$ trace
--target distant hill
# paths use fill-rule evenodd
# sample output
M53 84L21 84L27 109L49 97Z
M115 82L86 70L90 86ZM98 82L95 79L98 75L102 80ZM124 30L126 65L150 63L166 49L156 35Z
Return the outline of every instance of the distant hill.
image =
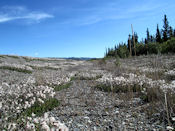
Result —
M86 60L97 59L95 58L82 57L69 57L67 58L62 58L65 59L78 60Z

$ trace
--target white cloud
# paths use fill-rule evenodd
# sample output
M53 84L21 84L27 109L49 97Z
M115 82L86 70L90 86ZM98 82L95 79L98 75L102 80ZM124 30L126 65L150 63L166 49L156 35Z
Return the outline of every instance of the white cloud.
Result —
M3 15L1 16L0 17L0 23L6 22L11 20L14 19L7 16Z
M51 18L55 17L54 16L50 14L42 12L32 12L30 11L26 8L22 6L5 6L1 8L0 11L0 23L2 23L15 20L27 20L31 22L39 22L44 19Z
M48 18L52 18L55 16L45 13L31 13L23 17L24 18L28 19L39 20Z

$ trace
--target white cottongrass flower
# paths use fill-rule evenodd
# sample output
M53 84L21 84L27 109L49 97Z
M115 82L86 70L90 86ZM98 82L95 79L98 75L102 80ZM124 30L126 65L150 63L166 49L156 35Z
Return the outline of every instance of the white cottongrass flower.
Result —
M165 75L175 75L175 68L172 70L168 70L170 71L165 72Z
M0 102L0 110L2 107L2 102Z
M34 117L37 115L33 113L31 114L33 118Z
M44 123L43 121L42 126L41 128L46 131L50 131L50 128L45 121Z
M38 100L40 103L44 103L44 101L40 98L38 98Z
M47 111L45 114L44 112L44 119L47 119L49 115L48 115Z
M52 124L56 121L54 117L50 117L49 119L51 124L54 125Z
M175 121L175 117L172 117L172 121Z
M27 122L26 128L30 130L35 129L35 125L33 123Z
M69 130L64 124L60 124L59 129L62 131L69 131Z
M15 68L20 69L31 71L32 71L34 70L30 67L25 65L17 64L12 64L4 62L5 63L1 63L0 66L1 67L5 67L3 66L7 67L11 67Z
M173 130L174 130L174 128L170 126L167 126L166 129L170 131Z
M38 118L34 118L33 121L34 123L38 124L39 123L39 119Z

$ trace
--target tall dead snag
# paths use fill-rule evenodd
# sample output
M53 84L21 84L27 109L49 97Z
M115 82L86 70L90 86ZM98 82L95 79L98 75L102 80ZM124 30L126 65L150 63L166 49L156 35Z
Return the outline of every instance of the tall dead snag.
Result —
M132 34L134 47L135 56L136 56L136 52L135 43L135 38L133 28L132 24L131 23Z

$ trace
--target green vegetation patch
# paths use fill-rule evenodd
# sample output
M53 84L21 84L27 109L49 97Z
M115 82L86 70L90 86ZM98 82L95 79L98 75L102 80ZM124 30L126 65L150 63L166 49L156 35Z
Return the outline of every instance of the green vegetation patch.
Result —
M26 62L37 61L48 62L48 60L47 59L39 58L41 59L37 58L33 59L32 58L24 57L22 58L26 60Z
M48 67L44 67L45 69L56 70L60 70L62 68L57 68L46 66Z
M42 70L46 69L51 70L61 70L61 68L56 68L47 66L43 67L38 67L30 65L28 65L34 69L38 70Z
M101 76L103 75L98 75L95 77L89 77L81 76L77 76L71 77L71 81L76 80L96 80L103 77Z
M106 50L105 57L115 57L126 58L131 56L135 56L153 54L162 54L175 53L175 29L172 28L172 26L169 26L167 17L168 16L164 15L163 23L163 27L161 30L157 24L157 30L155 35L150 35L149 29L147 28L146 32L147 36L144 41L139 41L137 33L135 31L134 34L131 36L130 34L127 43L119 43L112 48L109 48ZM162 35L161 33L162 31Z
M7 55L5 55L12 58L19 59L19 56Z
M5 58L5 56L1 55L0 54L0 58Z
M120 93L135 92L141 92L142 88L138 85L128 86L114 85L111 86L110 84L97 84L95 87L95 88L105 92L109 92Z
M99 84L95 86L95 88L105 92L121 93L128 93L130 92L137 93L138 97L142 99L142 101L147 103L152 102L156 102L160 100L161 98L162 100L163 93L161 89L157 87L151 88L148 87L148 88L144 86L145 87L139 87L141 86L136 84L134 85L127 86L115 85L111 86L110 84Z
M22 114L24 116L31 116L32 114L33 113L37 115L35 116L41 116L42 115L46 112L53 110L55 107L59 106L60 102L55 98L51 98L49 99L44 101L44 103L42 104L38 102L37 102L29 108L25 110Z
M156 87L152 88L146 88L146 92L145 90L146 93L142 93L140 96L141 99L145 102L156 102L160 100L163 95L164 97L162 90L160 88Z
M2 69L6 70L4 69L8 70L20 72L30 74L32 73L32 71L24 69L13 67L5 66L1 66L0 69Z
M70 87L72 83L70 82L68 83L54 86L54 90L57 91L58 91L69 88Z
M171 81L175 80L175 74L167 74L165 78L167 81Z

